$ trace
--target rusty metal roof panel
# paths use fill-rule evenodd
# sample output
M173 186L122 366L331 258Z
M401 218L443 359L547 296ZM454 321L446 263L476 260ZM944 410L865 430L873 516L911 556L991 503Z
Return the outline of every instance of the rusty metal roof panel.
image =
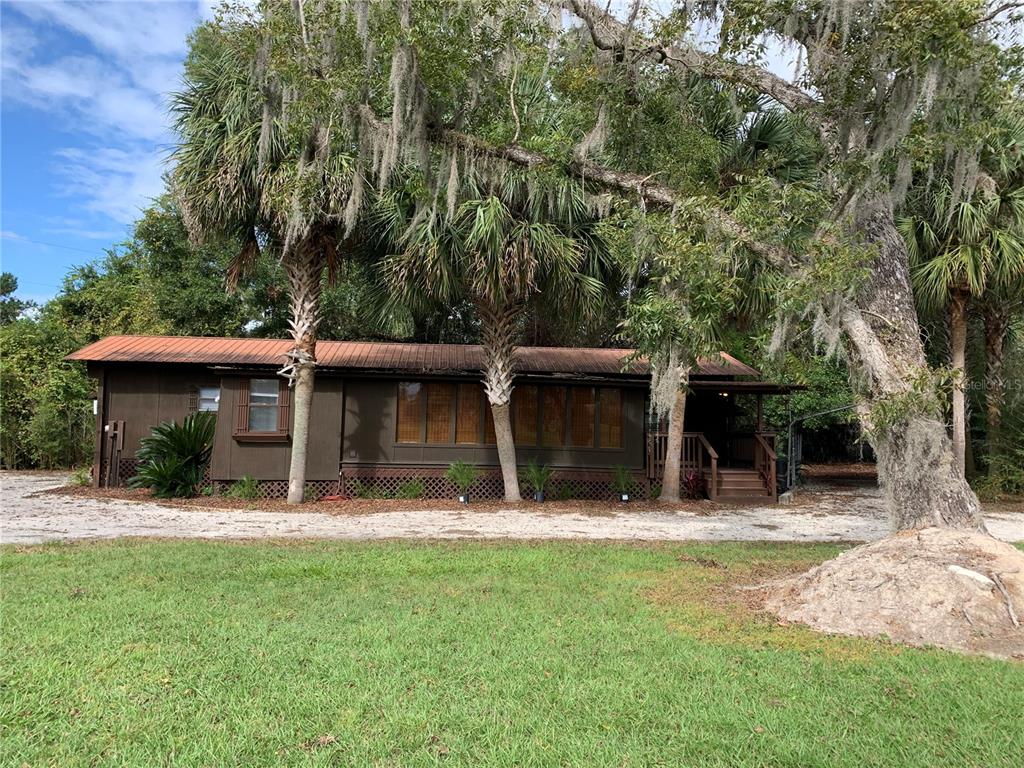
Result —
M112 336L95 342L68 356L69 360L106 362L180 363L234 365L282 365L292 344L289 340L274 339L136 336ZM318 357L322 368L333 369L432 372L479 372L484 364L483 349L477 345L433 345L400 343L323 341L318 343ZM642 376L648 373L647 361L642 359L625 364L634 351L629 349L520 347L516 351L517 366L522 373L627 375ZM760 376L758 371L724 352L716 356L701 360L694 376Z

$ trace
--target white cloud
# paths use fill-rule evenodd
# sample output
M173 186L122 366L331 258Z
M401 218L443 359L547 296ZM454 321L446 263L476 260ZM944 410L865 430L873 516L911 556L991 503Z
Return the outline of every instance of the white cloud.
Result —
M26 237L16 232L9 230L0 230L0 238L9 240L20 241L25 241L28 239Z
M65 149L57 152L62 162L63 193L70 195L81 196L84 201L82 207L87 211L101 214L121 224L129 224L137 218L142 208L163 192L162 175L166 169L161 152L143 150L135 151L111 148L95 150Z
M3 2L2 85L5 103L22 105L49 114L61 131L79 137L79 146L58 151L53 167L60 193L75 197L71 205L92 220L79 225L50 228L56 233L99 239L113 231L109 224L94 217L106 217L121 225L133 221L150 199L161 193L166 147L173 142L172 119L168 112L168 94L180 87L188 35L198 22L211 16L216 0L184 0L176 2Z

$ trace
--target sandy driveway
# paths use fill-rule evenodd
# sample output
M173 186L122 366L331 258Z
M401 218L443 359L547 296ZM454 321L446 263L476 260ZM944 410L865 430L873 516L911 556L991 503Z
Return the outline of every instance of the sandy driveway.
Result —
M336 516L315 512L276 512L172 507L154 503L41 494L37 493L64 483L63 475L0 473L0 543L9 544L129 536L230 539L271 537L357 539L402 538L469 538L675 540L857 541L881 538L887 531L885 512L875 490L822 488L804 494L794 506L715 508L708 513L645 511L640 503L615 516L591 516L575 513L547 513L517 510L497 511L452 511L424 510ZM986 516L992 534L1009 541L1024 541L1024 512L992 511Z

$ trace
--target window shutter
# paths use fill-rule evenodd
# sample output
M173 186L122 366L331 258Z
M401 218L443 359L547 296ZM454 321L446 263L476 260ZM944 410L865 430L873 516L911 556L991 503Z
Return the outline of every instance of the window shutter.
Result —
M283 380L279 385L278 406L278 431L282 433L288 433L290 429L291 396L292 390Z
M189 396L188 411L190 414L198 412L198 406L199 394L198 389L194 388L189 391Z
M235 432L248 432L249 426L249 414L250 394L249 379L240 379L236 407L237 407Z

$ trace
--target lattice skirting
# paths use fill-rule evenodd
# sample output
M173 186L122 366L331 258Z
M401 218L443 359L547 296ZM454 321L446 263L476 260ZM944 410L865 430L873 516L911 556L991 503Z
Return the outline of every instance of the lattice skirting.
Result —
M342 470L343 493L349 496L365 498L399 498L454 499L458 493L457 488L444 476L445 468L401 467L347 467ZM618 498L610 472L590 471L556 470L546 489L546 498L553 499L609 500ZM472 499L499 499L503 497L504 487L499 468L480 469L480 475L469 490ZM636 473L630 494L637 498L647 498L650 492L650 485L642 473ZM521 481L521 490L525 499L532 495L532 489Z
M321 480L306 482L306 500L316 500L326 496L339 494L359 498L455 499L459 491L445 476L445 467L393 467L344 467L339 480ZM546 489L547 499L611 500L618 498L610 471L556 470ZM479 476L470 489L470 497L477 499L502 499L504 488L500 471L496 468L481 468ZM282 480L258 480L258 499L274 499L287 497L288 481ZM138 460L121 458L118 462L118 484L124 486L137 472ZM636 499L650 498L652 487L643 474L638 472L634 476L631 494ZM235 480L213 480L207 477L200 488L212 487L214 495L227 491ZM532 496L532 489L521 479L521 489L524 499ZM101 479L106 477L106 464L101 469Z
M307 481L305 488L305 500L310 501L316 501L326 496L339 494L340 485L338 480ZM287 497L288 485L288 480L263 480L257 482L257 499L282 499ZM218 480L209 482L215 495L221 494L229 490L236 480Z

